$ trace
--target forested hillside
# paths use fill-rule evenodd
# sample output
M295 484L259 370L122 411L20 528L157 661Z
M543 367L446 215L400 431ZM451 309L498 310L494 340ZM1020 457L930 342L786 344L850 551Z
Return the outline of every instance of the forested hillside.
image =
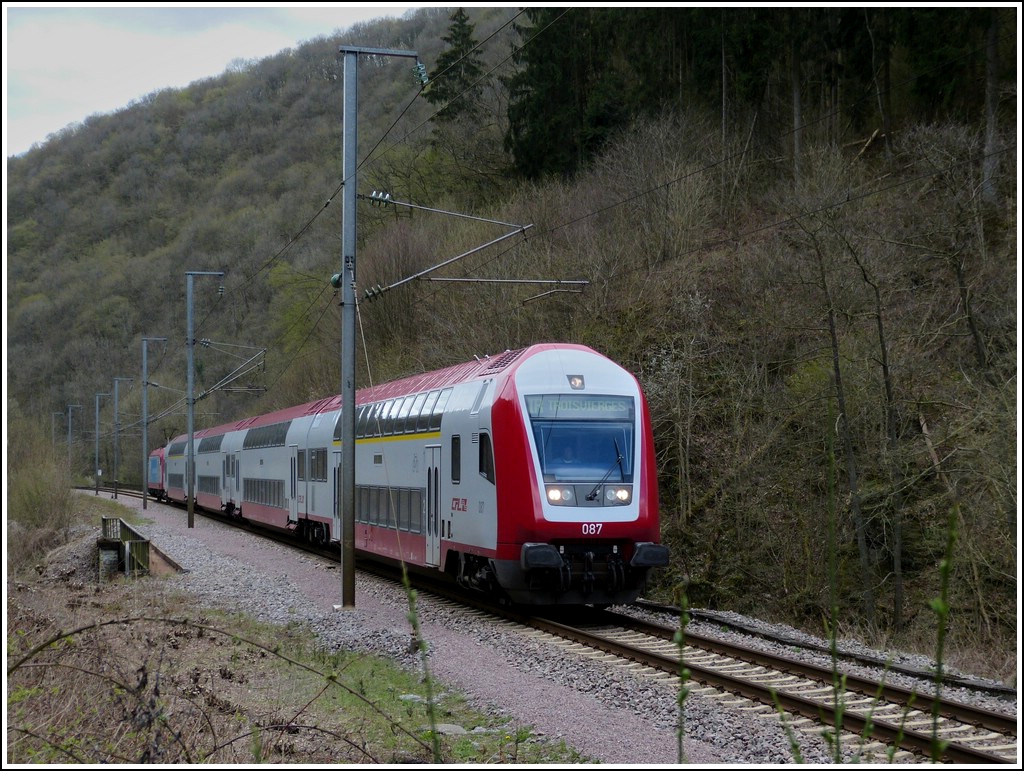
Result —
M340 311L329 277L341 267L342 44L417 51L431 78L423 87L407 59L363 55L359 65L358 386L551 339L590 345L635 372L649 396L660 463L663 536L674 556L659 588L667 598L685 589L690 605L733 609L804 624L819 632L837 604L842 627L928 649L946 628L951 648L983 657L992 673L1015 677L1017 610L1017 8L426 9L310 42L182 89L157 92L111 115L93 116L7 163L7 429L63 436L72 404L72 475L89 480L94 466L94 400L100 398L101 466L112 468L115 417L120 427L120 480L140 480L142 338L169 338L149 344L151 446L184 430L186 272L224 271L224 279L196 277L197 391L197 428L321 397L340 388ZM213 386L262 348L266 364L224 390ZM109 394L120 377L118 416Z

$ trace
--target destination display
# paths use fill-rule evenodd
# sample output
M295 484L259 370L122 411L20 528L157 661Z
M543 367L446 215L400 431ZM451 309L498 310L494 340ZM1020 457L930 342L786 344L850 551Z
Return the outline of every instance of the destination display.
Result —
M634 401L632 397L624 396L610 396L592 395L546 394L526 396L525 400L528 413L532 419L584 419L625 420L632 421L634 416Z

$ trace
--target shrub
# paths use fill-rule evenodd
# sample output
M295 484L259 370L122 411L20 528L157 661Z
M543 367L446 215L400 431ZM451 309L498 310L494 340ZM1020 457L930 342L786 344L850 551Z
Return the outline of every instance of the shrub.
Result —
M12 417L8 424L7 495L8 517L7 548L9 565L16 569L34 560L45 550L66 541L75 518L75 511L69 468L66 460L51 445L37 424L20 417Z

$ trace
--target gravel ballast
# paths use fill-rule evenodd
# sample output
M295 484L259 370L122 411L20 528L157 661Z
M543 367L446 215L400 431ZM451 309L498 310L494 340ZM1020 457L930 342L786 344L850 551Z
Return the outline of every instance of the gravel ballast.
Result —
M628 669L575 655L541 637L420 593L416 601L421 634L429 645L428 668L441 689L462 692L476 708L500 715L512 729L529 728L539 738L562 741L579 752L583 760L620 764L796 763L790 741L777 716L749 711L732 696L692 694L686 699L682 756L679 745L677 691L674 686ZM401 586L357 572L354 608L341 609L341 573L335 566L198 515L192 529L183 510L150 501L144 514L146 523L136 528L185 571L169 578L175 587L195 595L202 604L246 613L268 624L308 624L325 648L359 650L390 657L410 668L423 667L418 655L413 655L408 602ZM833 763L830 747L817 735L796 734L802 763ZM121 497L121 504L141 511L142 501ZM710 634L714 624L693 624L692 630Z

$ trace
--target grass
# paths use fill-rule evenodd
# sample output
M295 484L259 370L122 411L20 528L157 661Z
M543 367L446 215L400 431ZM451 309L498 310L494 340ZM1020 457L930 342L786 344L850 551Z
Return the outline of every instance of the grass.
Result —
M269 625L245 615L195 607L194 600L157 577L103 583L55 566L20 572L7 587L8 731L8 763L411 763L415 762L552 764L581 762L581 755L563 743L540 741L529 728L472 708L461 693L443 692L425 678L422 666L413 672L384 657L318 648L315 635L301 624ZM97 522L100 516L126 516L126 509L104 496L76 496L83 520ZM63 549L93 549L94 534Z

